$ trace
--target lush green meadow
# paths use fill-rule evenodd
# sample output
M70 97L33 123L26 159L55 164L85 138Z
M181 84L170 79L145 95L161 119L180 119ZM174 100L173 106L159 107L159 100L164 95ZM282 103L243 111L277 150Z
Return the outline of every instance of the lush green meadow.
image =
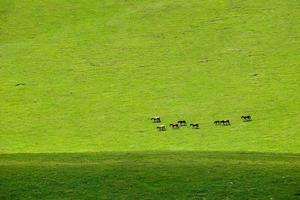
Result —
M296 0L281 1L277 0L121 0L44 0L0 0L0 199L85 199L103 198L109 199L163 199L299 199L300 122L300 2ZM159 133L149 119L158 114L166 125L179 119L201 123L201 129L195 130L186 127ZM231 127L215 127L212 122L219 119L229 119L233 122ZM250 114L253 118L253 122L243 123L239 116ZM253 152L245 155L236 152ZM216 171L211 174L207 172L211 169Z
M127 153L51 154L40 154L4 155L0 157L1 164L0 187L0 199L156 199L199 199L203 200L210 199L214 200L233 199L252 199L267 200L276 199L291 200L300 198L300 178L299 169L300 165L299 156L291 155L269 154L226 153L180 152L142 152L138 153Z

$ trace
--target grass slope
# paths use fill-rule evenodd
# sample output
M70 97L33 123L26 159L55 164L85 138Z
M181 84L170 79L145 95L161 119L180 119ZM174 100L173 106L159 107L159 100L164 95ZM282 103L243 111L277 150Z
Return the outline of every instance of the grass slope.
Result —
M300 88L299 84L300 18L300 4L298 0L280 1L247 0L243 1L223 1L219 0L205 1L192 0L187 2L182 0L168 1L115 1L111 0L71 1L64 0L38 1L1 0L0 11L1 15L0 44L0 119L0 153L43 152L125 151L172 150L288 152L300 152L299 141ZM166 124L180 118L202 123L203 129L198 131L187 129L160 135L156 131L148 118L159 114ZM212 126L213 120L227 118L233 121L233 127L217 128ZM254 118L253 123L243 124L238 117L244 114L251 114ZM14 86L20 82L27 85Z
M189 152L142 152L140 153L127 153L53 154L10 154L0 156L0 170L4 173L0 173L0 199L7 199L190 199L211 200L238 199L245 200L249 199L270 200L296 200L300 198L300 175L299 171L300 165L299 155L269 154L245 154L221 152L217 153Z
M36 0L0 0L0 199L200 199L204 200L233 199L299 199L299 169L300 137L299 133L300 95L300 2L296 0L281 1L277 0L188 0L91 0L87 1L59 0L40 1ZM161 116L165 124L184 118L190 122L198 122L203 126L199 131L186 128L179 130L169 130L163 134L158 133L149 118L157 115ZM214 127L212 121L226 118L232 120L232 127ZM241 123L240 116L248 113L255 119L250 123ZM233 152L266 152L262 153L237 153Z

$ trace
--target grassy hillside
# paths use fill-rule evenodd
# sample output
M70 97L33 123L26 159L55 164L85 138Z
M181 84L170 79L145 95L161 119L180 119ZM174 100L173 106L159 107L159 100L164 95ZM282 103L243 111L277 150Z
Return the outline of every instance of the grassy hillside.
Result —
M73 1L65 0L37 1L1 0L0 11L1 15L0 44L0 107L0 153L35 152L133 151L159 150L244 151L279 152L300 152L299 141L300 88L299 84L300 20L300 3L295 0L283 1L237 0L227 1L216 0L208 1L167 1L115 1L109 0ZM157 115L161 116L165 125L180 118L203 124L203 128L198 131L187 129L158 134L149 118ZM225 118L232 119L232 127L215 128L212 124L213 120ZM244 114L250 114L255 118L252 123L243 124L239 117Z
M248 199L271 200L295 200L300 198L300 120L300 2L296 0L141 0L44 0L0 0L0 199L159 199L244 200ZM166 125L179 119L201 123L201 129L194 130L187 127L160 133L155 128L156 124L151 123L150 118L159 115ZM230 119L233 126L213 126L213 120ZM240 120L240 115L252 115L253 121L245 124Z

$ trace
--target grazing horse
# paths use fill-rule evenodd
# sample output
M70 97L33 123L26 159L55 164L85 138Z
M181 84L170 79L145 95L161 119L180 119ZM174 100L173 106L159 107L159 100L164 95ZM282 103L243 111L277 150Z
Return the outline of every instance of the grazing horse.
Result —
M214 122L215 125L220 125L221 121L217 120L215 121Z
M229 126L231 125L229 120L221 120L221 124L226 126L230 125Z
M179 124L170 124L170 126L174 129L179 129L180 128Z
M246 116L241 116L241 118L244 122L251 121L252 120L250 115Z
M180 120L176 123L180 124L180 126L186 126L187 124L188 123L184 120Z
M157 126L158 131L166 131L166 129L165 125L159 125L161 126Z
M160 117L152 117L151 119L154 123L158 123L162 121L161 120Z
M191 127L194 129L199 129L199 124L198 123L197 123L190 124L190 128Z

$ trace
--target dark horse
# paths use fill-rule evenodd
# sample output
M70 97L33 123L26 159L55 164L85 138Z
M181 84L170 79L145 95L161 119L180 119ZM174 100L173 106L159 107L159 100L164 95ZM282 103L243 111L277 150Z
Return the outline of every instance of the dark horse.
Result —
M221 121L217 120L215 121L214 122L215 125L220 125Z
M180 120L176 122L179 124L181 125L179 126L186 126L187 124L188 123L184 120Z
M194 129L199 129L199 124L197 123L194 123L190 124L190 128L191 127Z
M175 129L179 129L180 128L179 124L170 124L171 127Z
M161 120L160 117L152 117L151 119L154 123L158 123L162 121Z
M231 125L229 120L218 120L214 121L214 124L217 125L221 125L228 126L229 125L230 126Z
M159 125L161 126L157 126L157 129L160 131L166 131L166 129L165 125Z
M231 125L229 120L221 120L221 122L220 123L225 126L229 126L228 125L230 126Z
M245 122L253 120L252 119L250 115L246 116L241 116L241 119Z

